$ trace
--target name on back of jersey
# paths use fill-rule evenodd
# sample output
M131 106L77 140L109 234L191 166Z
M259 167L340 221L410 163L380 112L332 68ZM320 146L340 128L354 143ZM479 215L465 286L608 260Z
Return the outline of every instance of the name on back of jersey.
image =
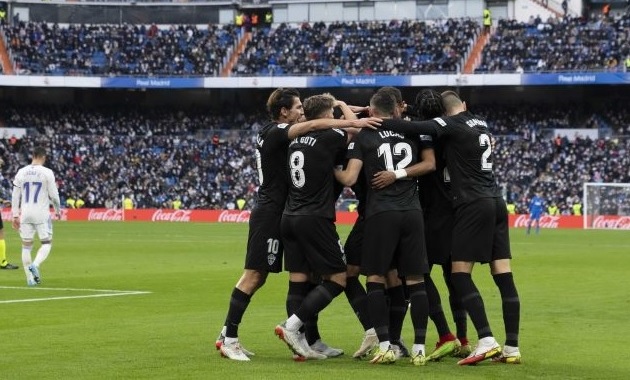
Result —
M290 144L291 146L295 144L302 144L310 146L314 146L318 139L310 136L301 136L292 140Z
M486 128L488 128L488 126L486 122L482 120L476 119L471 119L465 122L470 127L472 128L476 126L482 126Z
M390 131L384 130L386 131L380 131L378 132L379 136L383 139L385 139L389 137L394 137L402 139L406 138L405 137L404 135L391 131Z

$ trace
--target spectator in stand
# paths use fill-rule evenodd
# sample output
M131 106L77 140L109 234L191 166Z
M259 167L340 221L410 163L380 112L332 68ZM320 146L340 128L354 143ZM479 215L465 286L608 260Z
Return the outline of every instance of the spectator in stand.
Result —
M563 0L561 5L563 12L563 17L566 18L568 13L568 2L567 0Z
M484 33L486 34L490 34L491 32L492 22L492 18L490 8L486 7L483 12L483 17Z

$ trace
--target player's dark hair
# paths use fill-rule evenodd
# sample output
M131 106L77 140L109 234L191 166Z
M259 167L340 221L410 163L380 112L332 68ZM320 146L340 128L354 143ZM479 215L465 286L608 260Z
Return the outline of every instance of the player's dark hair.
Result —
M373 110L378 116L387 117L393 117L396 111L397 103L395 97L386 92L381 92L377 91L372 97L370 101L370 106Z
M402 106L403 102L402 94L400 90L398 88L390 86L386 86L381 88L376 92L382 92L394 97L397 104L401 106Z
M267 104L267 110L272 120L276 120L280 117L282 108L291 109L294 102L294 98L299 98L300 96L299 92L295 89L291 88L278 88L272 92L268 99Z
M415 100L416 107L415 108L418 113L419 117L424 120L433 119L433 118L443 116L445 112L445 109L443 104L441 95L437 91L430 89L425 89L418 93Z
M319 95L315 95L305 99L303 103L304 115L307 120L311 120L321 118L324 113L330 111L334 106L336 99L332 95L328 94L323 94Z
M42 158L46 157L47 153L45 148L41 146L38 146L34 148L32 154L33 158Z

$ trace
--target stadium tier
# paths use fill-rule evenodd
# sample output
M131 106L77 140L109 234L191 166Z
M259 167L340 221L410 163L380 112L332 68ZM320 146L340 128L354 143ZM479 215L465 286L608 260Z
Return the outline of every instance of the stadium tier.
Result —
M270 76L320 76L447 74L466 73L473 68L476 73L521 73L542 72L559 73L624 72L630 63L630 14L610 18L594 17L588 19L574 17L541 19L532 17L529 22L501 19L487 41L480 38L480 23L469 18L422 21L305 22L300 24L283 23L250 28L240 27L233 24L200 26L192 25L158 26L151 24L92 25L72 24L63 26L41 22L19 22L1 27L15 71L20 74L38 74L58 76L101 76L169 77ZM597 79L579 78L571 79L580 82L601 82Z
M282 24L273 28L269 27L253 30L251 38L231 73L238 75L320 75L399 74L428 73L452 73L460 71L463 58L470 48L480 29L480 25L475 21L467 19L457 20L450 19L440 22L392 21L388 23L375 21L369 22L336 22L328 24L321 22L310 24L294 25Z

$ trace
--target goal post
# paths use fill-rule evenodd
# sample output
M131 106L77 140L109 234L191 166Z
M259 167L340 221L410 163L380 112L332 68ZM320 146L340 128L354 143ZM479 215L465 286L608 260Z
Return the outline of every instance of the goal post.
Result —
M630 230L630 183L584 183L583 188L583 229L607 229Z

